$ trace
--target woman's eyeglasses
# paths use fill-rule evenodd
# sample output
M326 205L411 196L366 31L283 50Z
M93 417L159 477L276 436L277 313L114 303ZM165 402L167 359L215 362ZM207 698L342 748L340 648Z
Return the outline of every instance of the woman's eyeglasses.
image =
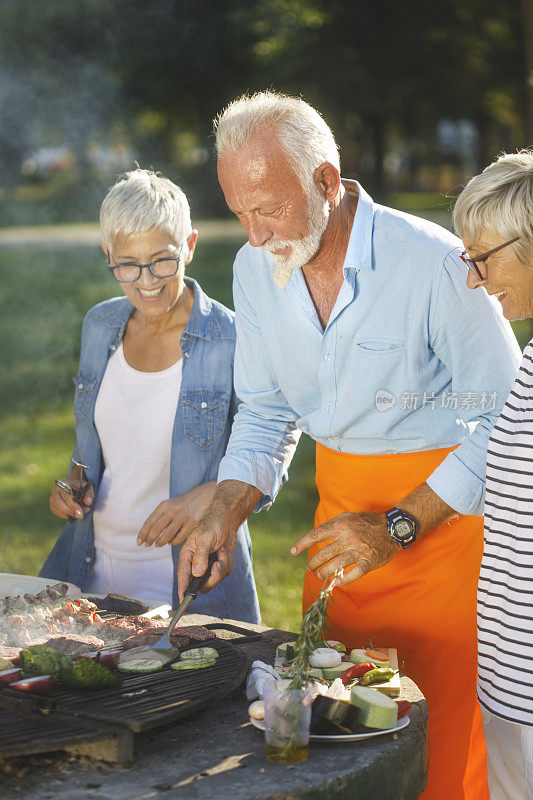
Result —
M482 274L482 271L479 265L482 263L486 262L487 258L502 249L517 241L521 237L517 237L514 238L487 252L482 254L474 259L470 258L466 250L461 253L460 257L474 275L478 280L485 281L487 276Z
M179 264L183 247L183 242L179 250L178 256L174 258L160 258L146 264L127 263L107 267L116 280L122 283L127 283L134 282L140 278L143 269L147 268L154 277L165 278L174 276L177 272L179 268ZM108 264L111 262L108 254Z

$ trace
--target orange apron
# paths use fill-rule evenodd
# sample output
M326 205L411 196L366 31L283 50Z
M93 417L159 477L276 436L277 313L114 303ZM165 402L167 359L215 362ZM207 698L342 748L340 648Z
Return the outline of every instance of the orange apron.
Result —
M342 641L350 648L364 646L371 638L375 645L397 647L400 663L404 661L406 674L416 682L429 704L429 778L422 800L488 800L486 756L481 717L475 694L477 659L476 610L476 590L483 545L483 521L481 517L462 516L448 524L443 524L394 557L392 561L349 585L335 590L328 616L327 637ZM346 511L386 511L423 482L454 448L403 454L365 456L339 453L317 444L316 456L317 484L320 500L314 521L318 525ZM304 583L303 604L304 610L316 599L322 583L312 572L307 570ZM323 545L310 548L311 555Z

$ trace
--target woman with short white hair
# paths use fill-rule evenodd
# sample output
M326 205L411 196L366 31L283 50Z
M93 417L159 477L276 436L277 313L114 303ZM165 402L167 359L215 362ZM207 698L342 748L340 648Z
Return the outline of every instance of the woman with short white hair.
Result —
M188 202L183 192L169 180L150 171L138 169L128 173L110 189L102 205L100 217L102 244L110 270L125 295L104 301L89 311L83 324L79 373L75 379L76 444L69 479L56 481L49 500L52 512L68 521L40 573L44 577L73 582L85 592L103 594L110 592L137 598L149 604L178 603L176 568L180 546L207 507L215 489L219 463L224 455L238 401L233 390L233 361L236 335L233 312L206 296L196 282L185 276L185 268L193 259L198 233L192 229ZM251 561L251 542L245 524L236 531L237 544L232 554L221 547L213 570L234 562L232 574L214 591L196 598L194 611L251 622L261 621Z
M491 800L520 800L533 797L533 338L526 347L517 378L488 443L485 512L484 550L478 588L478 696L482 709L488 756L488 775ZM533 318L533 150L524 150L515 154L505 154L472 179L459 197L454 210L454 226L467 247L462 257L469 267L467 284L472 290L482 287L502 305L504 316L509 320Z

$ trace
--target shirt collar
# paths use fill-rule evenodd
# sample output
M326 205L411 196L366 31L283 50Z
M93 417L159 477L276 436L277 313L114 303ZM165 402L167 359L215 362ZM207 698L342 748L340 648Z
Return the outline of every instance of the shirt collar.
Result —
M344 187L358 187L358 200L343 266L343 272L363 269L367 270L372 269L372 241L375 207L373 200L360 183L354 180L342 179ZM301 268L294 271L279 284L277 280L274 272L274 279L283 290L292 279L296 272L301 272Z
M185 277L185 283L193 293L193 304L184 333L208 340L220 338L220 329L216 322L211 299L205 294L197 282L193 278ZM106 324L111 327L121 328L125 327L134 309L131 303L126 297L116 299L106 315Z
M343 180L344 185L357 187L359 193L357 207L352 226L344 263L343 270L364 270L372 269L372 238L375 207L372 199L359 182Z
M205 294L197 282L193 278L186 277L185 282L188 288L192 290L194 295L193 304L184 333L201 338L211 340L219 337L219 327L215 323L215 316L212 312L213 308L212 300Z

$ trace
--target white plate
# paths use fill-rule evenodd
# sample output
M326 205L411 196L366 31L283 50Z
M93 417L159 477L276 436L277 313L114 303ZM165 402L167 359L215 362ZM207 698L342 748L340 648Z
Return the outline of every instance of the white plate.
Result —
M358 734L321 735L315 734L310 735L310 741L327 742L343 742L345 743L362 740L396 732L406 727L410 722L410 718L407 714L399 720L395 728L390 729ZM265 722L250 718L251 723L257 730L265 731Z
M21 595L28 593L35 595L48 585L52 586L57 583L64 583L55 579L41 578L34 576L5 573L0 573L0 597ZM70 583L64 582L69 588L67 594L68 597L75 598L80 597L81 591L76 585Z

